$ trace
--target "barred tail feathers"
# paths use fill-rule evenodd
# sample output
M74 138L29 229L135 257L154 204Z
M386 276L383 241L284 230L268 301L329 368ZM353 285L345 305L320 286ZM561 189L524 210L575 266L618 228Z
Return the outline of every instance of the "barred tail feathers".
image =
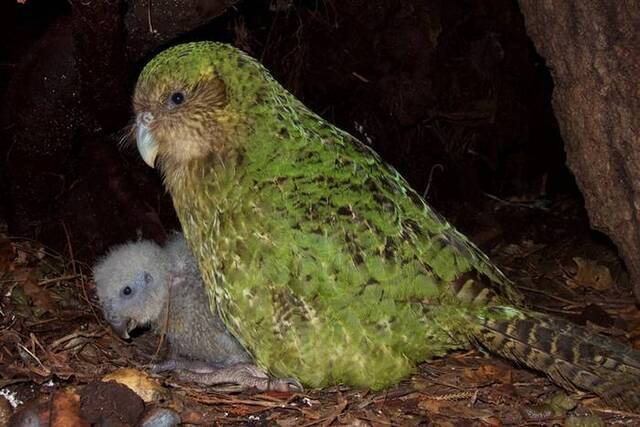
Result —
M472 334L472 338L478 345L527 367L544 372L557 384L569 390L579 389L594 392L611 405L621 408L640 411L640 352L615 340L560 318L505 306L495 306L484 310L482 315L477 315L476 322L477 326Z

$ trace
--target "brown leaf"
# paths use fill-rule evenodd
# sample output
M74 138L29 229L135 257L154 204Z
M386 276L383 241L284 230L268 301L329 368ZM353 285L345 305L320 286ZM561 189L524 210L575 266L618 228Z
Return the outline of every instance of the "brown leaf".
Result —
M345 425L352 427L371 427L371 423L365 420L358 418L353 414L348 412L345 416L340 419L340 424Z
M89 426L89 423L83 419L80 413L80 396L71 388L66 389L56 393L53 400L51 411L51 419L50 426L55 427L76 426L80 427Z
M328 415L321 424L321 426L326 427L332 424L344 411L347 406L348 400L341 394L343 393L337 392L337 401L333 408Z
M493 365L484 365L478 368L465 368L463 371L465 378L474 383L479 384L484 384L490 382L497 382L503 384L508 384L512 383L512 371L510 368Z
M277 418L273 420L279 427L293 427L301 425L301 420L299 416L290 416L292 417L282 418Z
M17 272L15 276L16 280L21 282L24 293L29 297L30 297L34 305L44 311L49 312L54 312L56 309L56 305L47 290L42 288L38 285L39 275L33 270L24 268Z
M499 420L494 415L491 411L477 408L469 407L465 404L455 402L429 399L419 401L418 407L433 415L444 415L448 417L457 417L467 419L476 419L481 420L487 424L497 426L501 425ZM445 425L440 423L437 425Z
M418 407L432 414L440 414L442 411L442 407L451 407L451 402L430 399L421 400L418 404Z
M0 426L4 427L9 425L10 419L13 413L11 405L7 399L3 396L0 396Z
M574 257L573 259L577 266L577 270L575 276L566 283L573 288L577 288L581 287L586 288L591 288L597 290L608 290L612 285L614 283L609 270L607 266L599 265L596 261L585 259L578 257Z
M147 373L131 368L122 368L105 375L102 379L103 382L114 381L127 387L133 391L146 403L165 399L167 393L157 381L150 377Z
M47 401L43 395L33 400L27 402L18 408L11 419L9 425L14 426L46 426L50 425L50 409Z
M0 272L11 272L14 268L13 261L16 255L15 248L11 242L4 234L0 234Z

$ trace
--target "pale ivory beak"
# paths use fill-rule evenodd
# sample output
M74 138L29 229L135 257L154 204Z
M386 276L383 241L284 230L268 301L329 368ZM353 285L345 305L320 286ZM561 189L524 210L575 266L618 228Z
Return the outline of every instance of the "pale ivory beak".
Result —
M127 318L117 318L119 319L114 319L110 322L112 327L117 334L122 338L126 340L130 339L129 333L134 330L137 326L137 322L133 319Z
M153 168L155 165L155 161L157 156L158 150L157 144L150 132L149 125L153 119L152 113L147 112L139 114L136 121L136 144L140 155L147 165Z

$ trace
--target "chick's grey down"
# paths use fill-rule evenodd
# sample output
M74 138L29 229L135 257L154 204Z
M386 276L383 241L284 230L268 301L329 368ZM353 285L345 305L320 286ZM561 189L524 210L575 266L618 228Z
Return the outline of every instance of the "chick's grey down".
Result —
M105 318L122 338L128 339L130 332L139 327L147 326L158 335L164 333L169 347L169 358L153 367L157 371L173 370L181 372L181 378L207 384L234 383L244 386L262 389L288 390L299 388L297 383L286 380L273 380L253 364L251 356L228 331L216 313L210 309L199 271L182 235L176 233L164 248L151 241L130 242L114 247L93 267L96 290Z

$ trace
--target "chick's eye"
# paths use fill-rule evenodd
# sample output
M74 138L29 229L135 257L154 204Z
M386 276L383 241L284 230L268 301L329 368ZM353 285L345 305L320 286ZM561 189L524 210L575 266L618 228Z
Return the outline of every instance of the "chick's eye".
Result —
M170 104L171 106L175 106L179 105L183 103L185 99L185 96L183 92L178 91L173 93L170 96Z
M132 293L132 289L128 286L127 286L122 289L122 293L126 296L130 295Z

